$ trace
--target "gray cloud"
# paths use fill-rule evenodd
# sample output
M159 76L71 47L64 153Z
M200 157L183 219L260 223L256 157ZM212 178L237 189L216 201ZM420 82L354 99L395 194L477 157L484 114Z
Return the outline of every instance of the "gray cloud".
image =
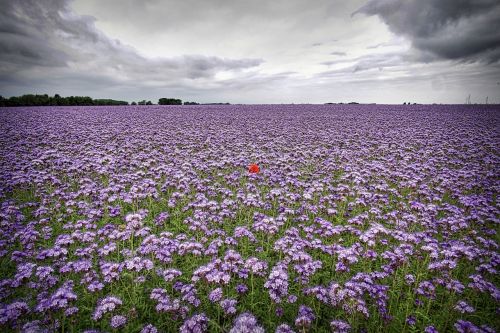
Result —
M352 14L353 15L360 13L368 15L377 15L387 24L390 30L397 34L409 38L414 48L420 51L428 60L430 56L443 59L474 61L495 62L500 60L500 2L496 0L371 0Z
M67 80L76 75L84 79L90 72L105 85L110 81L117 83L139 80L145 84L161 85L170 82L212 78L218 71L238 71L258 66L264 61L260 59L230 59L213 56L197 55L185 55L167 58L159 57L153 59L142 56L133 48L107 36L95 27L95 19L90 16L78 15L71 10L68 0L41 1L33 0L8 1L3 0L0 16L0 75L4 78L1 83L4 90L9 83L4 79L9 77L20 78L31 69L32 79L36 79L36 72L46 76L54 76L63 75Z

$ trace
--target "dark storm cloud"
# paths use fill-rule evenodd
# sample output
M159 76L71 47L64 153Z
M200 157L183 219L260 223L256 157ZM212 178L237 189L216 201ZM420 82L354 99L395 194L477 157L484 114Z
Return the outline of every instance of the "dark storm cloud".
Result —
M194 55L186 55L168 58L160 57L152 59L141 56L135 49L107 36L95 27L94 17L78 15L71 10L67 0L1 0L0 27L0 74L3 78L0 82L4 89L9 86L8 78L17 79L11 83L16 84L24 75L27 82L37 79L37 75L45 77L58 77L65 79L80 75L84 83L89 72L97 78L94 83L106 85L111 81L118 82L137 80L146 84L154 80L158 84L165 82L213 77L219 71L236 71L257 66L263 62L259 59L227 59L214 56Z
M19 67L36 65L45 66L54 66L63 65L68 57L64 52L55 49L45 41L50 36L48 36L42 23L44 19L44 11L38 10L23 11L18 8L24 2L1 1L0 24L0 61L1 65L0 69L2 72L14 70ZM33 24L29 24L29 20L33 20Z
M353 15L360 13L368 15L377 15L388 25L389 29L398 35L402 35L410 39L414 48L420 51L428 58L432 55L438 58L455 60L495 62L500 60L500 1L496 0L370 0L363 6L353 13Z

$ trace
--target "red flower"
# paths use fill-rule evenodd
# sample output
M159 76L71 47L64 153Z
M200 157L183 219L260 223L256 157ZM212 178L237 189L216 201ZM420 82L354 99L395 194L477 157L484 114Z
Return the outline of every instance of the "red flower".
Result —
M248 167L248 171L251 173L259 173L260 171L260 169L258 165L256 164L250 164Z

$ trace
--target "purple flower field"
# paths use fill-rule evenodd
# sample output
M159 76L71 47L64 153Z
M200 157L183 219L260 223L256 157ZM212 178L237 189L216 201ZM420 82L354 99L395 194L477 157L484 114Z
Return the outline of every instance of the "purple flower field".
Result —
M277 105L239 106L218 106L6 108L0 110L0 332L12 332L426 332L494 332L500 329L499 227L500 151L500 108L492 106ZM254 162L260 167L260 173L249 173L247 167Z

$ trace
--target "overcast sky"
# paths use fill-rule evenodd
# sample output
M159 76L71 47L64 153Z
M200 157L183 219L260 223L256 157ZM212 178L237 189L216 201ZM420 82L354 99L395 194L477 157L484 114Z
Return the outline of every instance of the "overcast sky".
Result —
M130 101L146 99L155 102L161 97L173 97L200 102L260 103L292 103L357 102L400 103L407 101L422 103L464 103L470 93L472 102L500 102L500 1L494 0L230 0L0 0L0 94L4 96L38 93L69 95L86 95L96 98L111 98Z

